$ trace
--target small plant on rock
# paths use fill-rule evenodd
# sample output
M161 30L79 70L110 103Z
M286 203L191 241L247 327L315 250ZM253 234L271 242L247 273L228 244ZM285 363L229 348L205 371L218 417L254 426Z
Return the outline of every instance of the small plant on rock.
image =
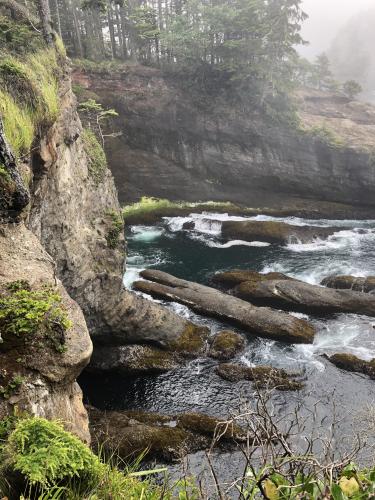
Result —
M109 248L114 249L118 248L121 233L124 231L124 221L121 213L116 212L112 210L107 213L111 220L111 226L107 233L106 238L107 243Z

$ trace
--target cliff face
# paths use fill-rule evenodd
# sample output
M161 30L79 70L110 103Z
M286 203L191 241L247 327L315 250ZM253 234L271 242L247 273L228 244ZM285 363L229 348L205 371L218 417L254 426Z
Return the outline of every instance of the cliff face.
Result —
M255 113L250 116L239 110L221 104L213 111L207 112L155 69L131 66L115 73L91 74L76 70L74 80L87 89L96 93L102 102L116 109L120 115L114 128L123 132L121 137L108 142L108 158L118 188L121 202L129 202L146 195L193 201L202 200L225 200L243 203L249 206L272 206L298 198L363 205L375 203L375 178L371 151L375 146L372 140L364 142L363 137L370 138L375 128L375 113L370 106L360 109L354 103L325 94L302 92L297 96L302 122L305 132L265 121ZM336 138L335 128L345 133L339 142ZM352 141L354 130L357 137Z

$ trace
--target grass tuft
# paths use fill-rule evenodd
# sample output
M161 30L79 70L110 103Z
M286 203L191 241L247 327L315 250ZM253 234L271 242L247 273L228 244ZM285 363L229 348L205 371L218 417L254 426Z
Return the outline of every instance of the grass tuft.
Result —
M105 153L102 147L98 141L94 133L91 129L85 128L82 132L81 136L83 141L84 149L88 158L88 168L90 177L92 178L97 185L104 179L107 168L107 161Z

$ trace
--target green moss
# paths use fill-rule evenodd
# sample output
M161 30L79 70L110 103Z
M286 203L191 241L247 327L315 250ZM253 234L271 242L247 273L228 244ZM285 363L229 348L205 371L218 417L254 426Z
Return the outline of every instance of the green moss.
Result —
M118 246L120 241L120 236L124 230L124 223L123 218L121 214L112 210L107 212L107 214L110 219L110 227L106 235L106 239L108 247L115 250Z
M7 292L0 293L0 329L5 343L13 338L21 338L27 341L31 341L36 334L40 334L51 342L54 348L59 352L63 352L65 339L64 334L72 325L61 305L62 298L59 294L48 288L41 290L33 290L28 289L28 284L24 281L18 281L7 284Z
M240 211L240 208L228 202L207 202L201 203L175 202L165 199L159 199L151 197L142 197L140 201L131 205L125 206L122 211L125 221L130 224L135 224L152 223L164 216L168 216L188 214L193 211L213 210L218 211Z
M107 167L107 161L105 153L102 147L98 141L93 131L90 129L84 128L81 135L83 142L84 149L88 159L88 169L90 177L92 178L97 185L103 181L106 173Z
M184 330L181 335L171 347L171 348L176 350L176 351L188 356L196 354L203 351L207 339L209 334L208 328L195 325L193 323L189 323Z

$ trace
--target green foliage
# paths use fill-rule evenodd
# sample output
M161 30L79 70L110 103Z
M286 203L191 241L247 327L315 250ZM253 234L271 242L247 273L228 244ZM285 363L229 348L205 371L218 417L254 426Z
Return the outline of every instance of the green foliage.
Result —
M12 378L5 387L1 386L0 387L0 393L6 400L14 394L18 392L18 390L23 383L24 379L20 374L16 374ZM1 431L0 429L0 433L1 435Z
M54 48L41 50L34 54L27 54L23 58L19 56L9 55L0 62L0 112L3 118L6 137L10 143L16 156L28 154L37 131L42 126L51 124L56 119L59 109L59 103L57 77L58 68L57 55Z
M323 124L321 125L317 125L306 130L305 132L310 135L314 137L327 145L338 148L342 147L344 144L343 140L332 130L328 127Z
M19 281L8 284L7 291L0 294L0 330L4 336L8 335L28 339L32 338L36 333L42 333L44 337L51 340L55 349L61 353L64 349L64 341L62 336L72 325L63 308L61 302L62 300L59 294L48 288L33 291L29 288L27 283L22 281Z
M17 156L28 153L31 147L34 138L35 130L33 115L32 111L26 106L19 106L16 102L9 94L0 89L0 112L2 116L4 127L6 137L13 149L13 151Z
M155 485L149 480L140 481L138 477L152 474L153 470L140 473L122 472L114 466L103 462L84 444L76 437L64 430L60 423L48 421L42 418L33 417L16 419L12 417L0 422L0 437L3 441L3 445L0 449L0 476L5 477L15 471L21 474L28 491L33 493L33 497L46 500L50 499L79 500L83 498L90 500L138 500L142 498L146 500L158 500L162 498L166 500L171 500L171 495Z
M107 168L107 161L105 153L102 147L98 141L94 133L91 129L84 128L81 135L83 142L84 149L88 159L88 168L90 177L92 178L97 185L102 182L105 176Z
M373 497L375 492L375 471L366 469L360 471L354 464L350 463L333 476L320 471L313 471L309 473L297 472L299 461L298 457L291 457L288 464L290 473L281 473L268 465L259 470L249 469L246 475L245 486L242 490L242 498L251 499L260 498L265 496L270 500L297 500L301 499L312 500L320 498L330 498L334 500L364 500Z
M100 464L99 459L76 437L63 430L59 424L39 418L20 419L3 450L4 459L13 469L23 474L31 485L38 484L42 486L51 486L63 479L72 478L81 474L93 474L98 468Z
M343 86L343 90L346 95L351 99L355 98L357 96L363 91L362 87L357 81L353 80L348 80L350 81L345 82Z
M111 221L111 224L106 236L107 246L112 249L116 249L119 244L119 239L121 234L124 230L124 222L122 214L112 210L107 213Z
M0 183L8 183L12 180L11 179L9 172L6 170L5 166L0 163Z
M29 52L36 52L44 47L44 43L41 34L34 30L30 24L17 21L13 18L0 15L0 52L9 52L23 55Z

